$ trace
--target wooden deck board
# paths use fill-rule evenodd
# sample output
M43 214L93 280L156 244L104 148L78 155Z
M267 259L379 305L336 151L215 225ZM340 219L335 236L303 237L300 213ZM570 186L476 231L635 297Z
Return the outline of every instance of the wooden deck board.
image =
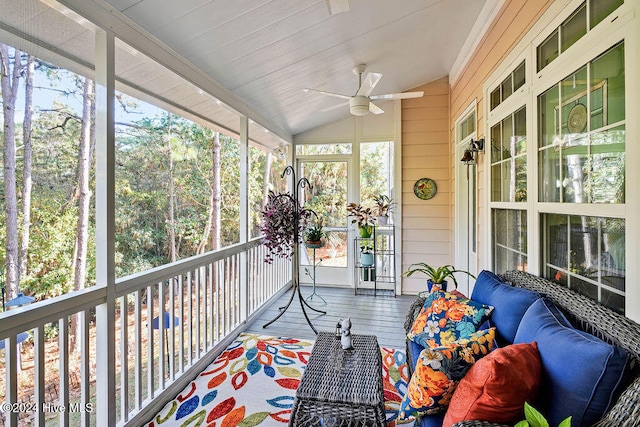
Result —
M339 319L350 317L352 322L352 334L371 334L376 335L381 346L401 349L405 349L405 333L403 327L407 311L414 300L416 296L355 296L353 289L345 288L316 287L316 293L327 301L326 307L315 295L310 303L315 308L326 311L326 315L315 313L307 308L307 313L314 327L319 331L334 331ZM264 329L264 324L275 318L279 313L279 308L287 303L291 295L290 290L277 300L260 316L249 324L245 332L313 340L315 335L305 319L300 306L297 296L288 309L279 319ZM302 286L301 291L305 298L312 293L312 287Z

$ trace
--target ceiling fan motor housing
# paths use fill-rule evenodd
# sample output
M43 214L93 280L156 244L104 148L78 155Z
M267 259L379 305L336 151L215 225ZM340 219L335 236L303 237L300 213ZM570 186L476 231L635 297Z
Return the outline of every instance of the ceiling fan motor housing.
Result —
M355 96L349 99L350 110L351 114L358 116L366 115L369 111L369 98L365 96Z

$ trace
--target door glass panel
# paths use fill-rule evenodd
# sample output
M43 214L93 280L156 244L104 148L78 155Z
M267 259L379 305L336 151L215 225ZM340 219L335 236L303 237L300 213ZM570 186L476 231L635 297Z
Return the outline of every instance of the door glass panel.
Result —
M325 246L316 250L316 263L321 259L321 266L347 267L347 214L346 210L347 200L348 167L346 161L314 161L314 162L301 162L301 176L307 178L313 187L309 194L305 188L305 207L313 210L322 222L327 234ZM301 264L310 264L313 257L313 250L307 248L308 257L301 256Z
M391 184L393 181L393 145L391 142L376 142L374 143L364 143L360 145L360 198L361 202L364 206L373 207L373 198L378 195L383 194L393 198Z

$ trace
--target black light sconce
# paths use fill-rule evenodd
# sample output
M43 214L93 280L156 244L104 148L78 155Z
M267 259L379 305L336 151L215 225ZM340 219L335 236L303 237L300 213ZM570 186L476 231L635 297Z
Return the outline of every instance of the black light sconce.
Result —
M476 154L480 152L484 153L484 138L479 140L475 140L472 139L467 149L465 149L463 156L460 160L467 165L467 166L477 164L478 154Z

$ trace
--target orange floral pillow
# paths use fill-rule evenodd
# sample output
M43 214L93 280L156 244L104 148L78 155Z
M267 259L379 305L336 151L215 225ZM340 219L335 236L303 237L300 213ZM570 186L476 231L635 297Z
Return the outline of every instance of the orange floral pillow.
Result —
M467 338L451 343L447 346L432 348L425 348L419 356L406 393L401 404L399 419L406 419L410 416L416 416L439 413L446 411L456 386L473 364L492 350L495 337L495 327L473 333Z
M435 288L426 299L422 309L416 318L407 336L411 340L424 347L433 347L446 346L461 339L469 338L490 316L494 308L465 298L461 298L450 293Z

